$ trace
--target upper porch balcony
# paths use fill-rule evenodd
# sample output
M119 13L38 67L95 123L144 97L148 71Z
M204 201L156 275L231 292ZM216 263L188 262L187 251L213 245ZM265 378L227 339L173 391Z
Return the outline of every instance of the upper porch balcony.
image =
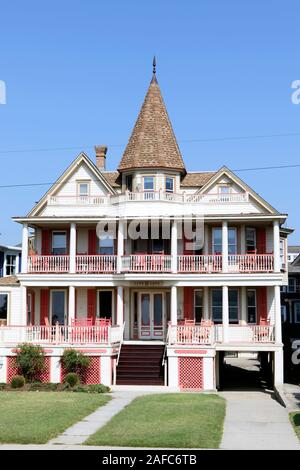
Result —
M128 255L119 257L115 255L76 255L75 273L80 274L114 274L119 272L124 273L168 273L175 272L179 273L210 274L226 272L229 273L270 273L274 271L274 258L273 254L259 254L229 255L227 258L227 268L224 272L224 257L221 255L180 255L176 257L176 272L172 268L172 255L166 255L140 254L138 255ZM70 273L70 256L66 255L30 255L28 258L28 273L37 274L66 273Z
M238 192L225 194L219 193L197 194L191 194L184 192L179 193L171 192L161 191L148 191L132 192L128 191L114 196L48 196L48 206L94 206L99 207L99 206L120 204L128 202L151 202L160 201L174 203L185 203L189 204L198 203L210 204L223 203L245 203L249 201L249 194L245 192Z

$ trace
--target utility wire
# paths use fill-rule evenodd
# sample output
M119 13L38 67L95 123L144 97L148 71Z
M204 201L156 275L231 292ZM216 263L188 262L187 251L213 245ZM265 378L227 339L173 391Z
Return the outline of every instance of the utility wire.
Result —
M257 167L247 168L235 169L231 170L234 172L253 171L259 171L270 170L281 169L296 168L300 167L300 164L291 164L289 165L268 166L262 167ZM0 185L0 189L7 188L29 187L42 186L59 184L56 182L42 182L40 183L26 183L20 184L4 185ZM93 179L91 180L93 181L97 181L99 180ZM207 171L203 171L204 174Z
M213 138L191 139L185 139L177 141L180 143L191 143L212 142L235 141L244 140L259 139L283 137L295 137L300 136L300 133L275 133L273 134L263 134L243 136L239 136L219 137ZM93 149L95 145L81 145L83 146L69 147L55 147L51 148L49 147L45 148L23 149L16 149L0 150L0 153L15 153L38 152L44 152L72 150L85 149ZM123 147L127 144L108 144L108 147Z

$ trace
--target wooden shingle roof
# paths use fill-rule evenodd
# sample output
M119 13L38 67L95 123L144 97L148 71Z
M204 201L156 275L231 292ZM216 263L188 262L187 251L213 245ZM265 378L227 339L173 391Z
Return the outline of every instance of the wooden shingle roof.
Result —
M143 104L126 148L123 155L118 169L121 171L136 168L166 168L178 170L185 175L185 166L177 143L167 111L154 73Z
M215 172L193 172L189 173L189 171L184 177L182 181L181 182L181 187L201 187L209 181L215 174Z

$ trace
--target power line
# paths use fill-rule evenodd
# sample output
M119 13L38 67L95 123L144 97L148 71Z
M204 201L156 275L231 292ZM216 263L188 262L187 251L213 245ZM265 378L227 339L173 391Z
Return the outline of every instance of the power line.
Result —
M264 134L252 135L240 136L218 137L213 138L191 139L186 139L178 140L179 143L190 143L213 142L235 141L244 140L259 139L285 137L299 137L300 133L275 133L271 134ZM95 145L87 145L67 147L53 147L25 149L14 149L0 150L0 153L15 153L38 152L50 152L71 150L88 149L93 149ZM108 147L123 147L127 144L108 144Z
M232 170L233 172L254 171L259 171L270 170L281 169L296 168L300 167L300 164L291 164L289 165L267 166L262 167L242 168L238 169L234 169ZM4 185L0 185L0 189L10 188L27 187L44 186L48 186L58 184L57 182L43 182L39 183L24 183L20 184ZM96 179L92 179L92 181L99 181Z

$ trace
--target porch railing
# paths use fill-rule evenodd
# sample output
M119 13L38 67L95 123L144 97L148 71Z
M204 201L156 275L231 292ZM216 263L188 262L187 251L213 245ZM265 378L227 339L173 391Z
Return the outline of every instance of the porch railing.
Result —
M117 267L117 256L113 255L77 255L76 258L76 273L112 273L116 271Z
M228 260L228 268L230 272L272 272L274 269L274 256L271 254L258 254L250 255L248 254L242 255L229 255Z
M222 255L179 255L178 258L178 272L197 273L207 273L222 272Z
M171 325L170 324L168 334L168 340L169 344L188 344L211 345L214 341L214 328L210 326L205 326L197 325L193 326L185 325L179 325L175 326Z
M169 325L168 344L173 345L210 345L214 343L222 343L224 338L224 329L223 325L206 326L196 325L192 326L188 325ZM274 325L229 325L228 330L228 343L244 343L248 344L265 343L273 343L275 340L275 329Z
M172 257L169 255L131 255L127 256L122 256L122 271L135 272L171 272L171 261Z
M32 255L28 257L28 273L65 273L69 271L69 255Z
M230 325L228 329L228 343L269 343L275 341L275 329L274 325L251 325ZM216 342L224 342L224 329L223 325L215 325L215 336Z
M10 343L17 344L22 342L26 342L40 344L114 344L121 342L123 335L122 326L111 326L107 325L103 326L73 326L56 325L52 326L0 326L0 343Z

